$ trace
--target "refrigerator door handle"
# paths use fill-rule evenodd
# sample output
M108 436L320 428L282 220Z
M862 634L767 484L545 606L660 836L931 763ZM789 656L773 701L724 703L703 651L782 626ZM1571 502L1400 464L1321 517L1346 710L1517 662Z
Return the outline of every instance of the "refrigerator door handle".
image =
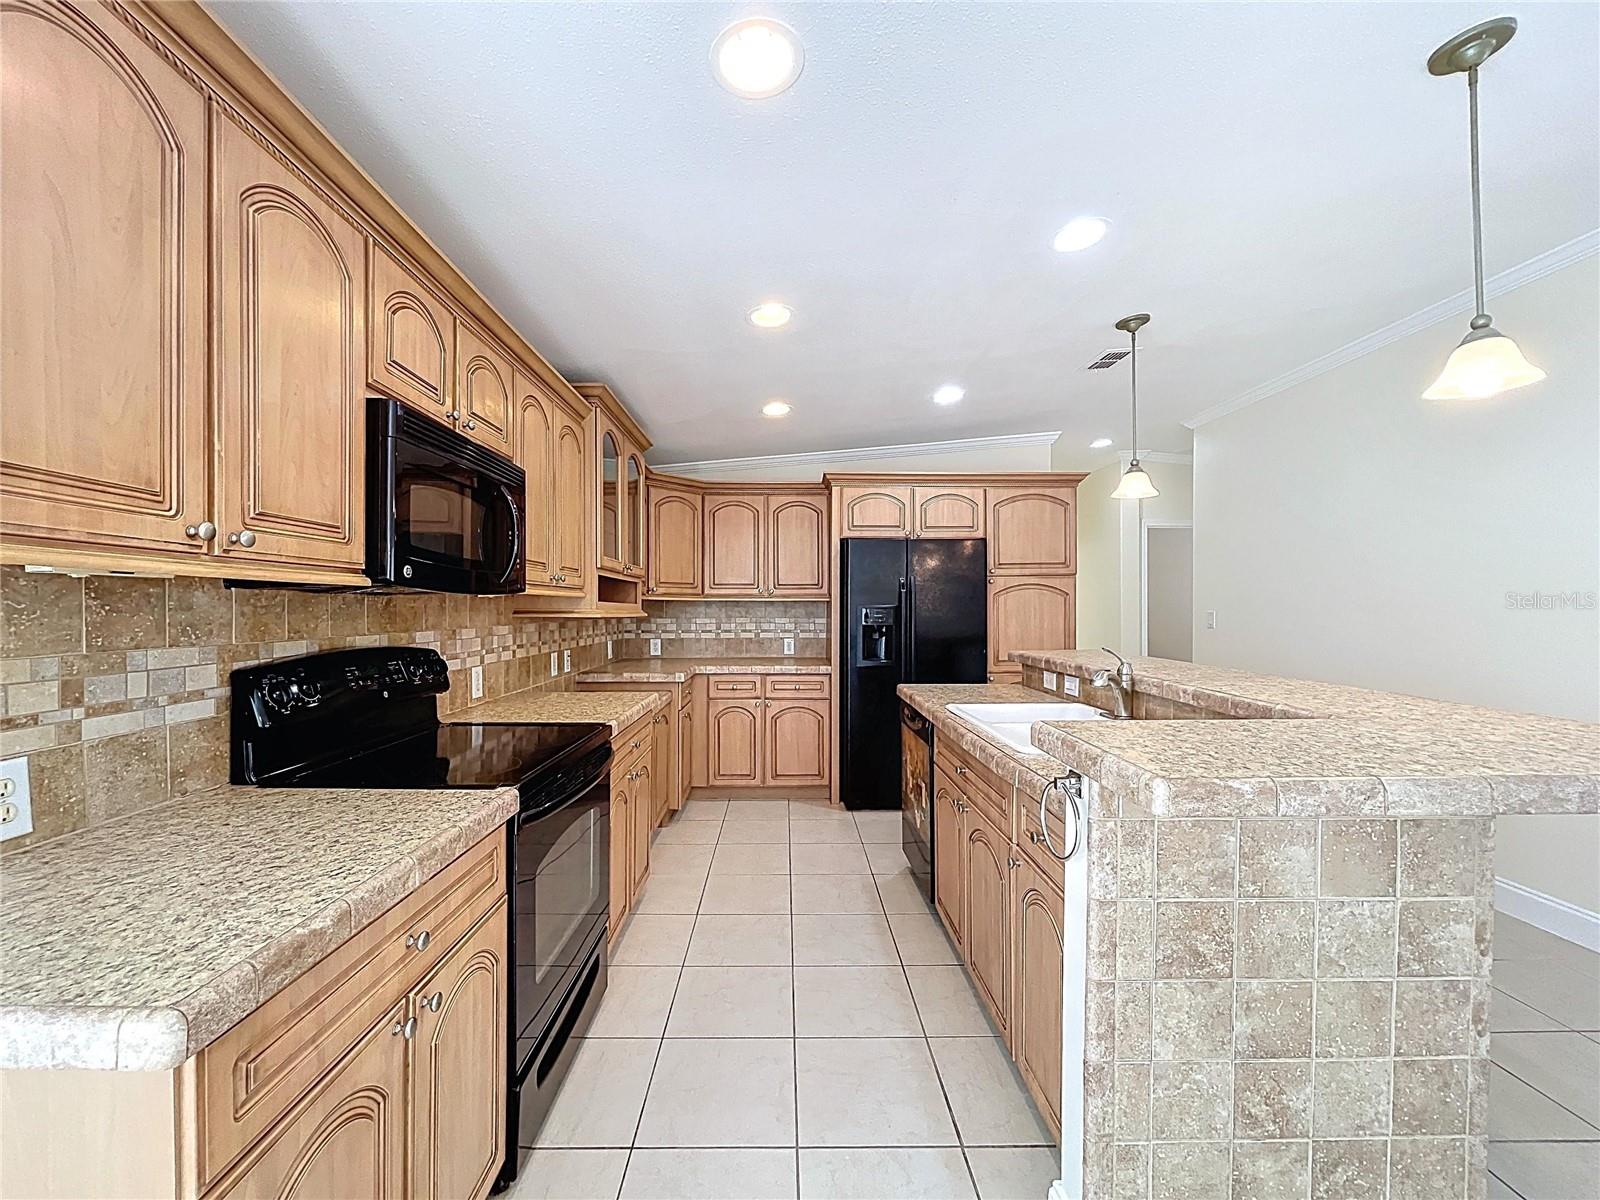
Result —
M902 682L917 682L915 611L916 607L915 574L909 571L903 583L904 591L904 600L902 606L902 624L904 631L904 648L901 678Z

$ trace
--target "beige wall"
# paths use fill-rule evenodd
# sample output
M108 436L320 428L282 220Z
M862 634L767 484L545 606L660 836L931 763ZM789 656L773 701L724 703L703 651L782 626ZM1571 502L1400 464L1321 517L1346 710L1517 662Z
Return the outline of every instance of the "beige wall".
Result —
M1199 661L1588 720L1600 720L1600 614L1591 606L1524 610L1508 605L1507 593L1600 591L1600 390L1596 332L1600 327L1600 261L1592 257L1491 301L1495 322L1550 374L1545 382L1485 402L1444 404L1419 399L1466 324L1466 313L1195 430L1195 654ZM1600 817L1525 817L1500 821L1497 874L1593 912L1600 911ZM1204 629L1205 610L1218 612L1218 628Z

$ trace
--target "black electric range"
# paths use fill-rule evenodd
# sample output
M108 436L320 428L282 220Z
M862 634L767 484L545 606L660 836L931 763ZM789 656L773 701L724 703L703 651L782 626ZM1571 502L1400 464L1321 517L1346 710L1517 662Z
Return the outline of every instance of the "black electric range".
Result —
M510 902L507 1160L499 1184L515 1178L605 990L610 858L609 728L601 724L440 724L435 697L449 690L448 666L435 651L422 647L354 648L233 671L231 777L234 783L274 787L365 788L518 788L521 806L507 828Z

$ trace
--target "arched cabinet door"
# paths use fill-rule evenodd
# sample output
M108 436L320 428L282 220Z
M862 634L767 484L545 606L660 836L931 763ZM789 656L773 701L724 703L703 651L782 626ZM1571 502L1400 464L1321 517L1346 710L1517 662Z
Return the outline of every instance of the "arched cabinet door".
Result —
M1011 990L1013 1055L1023 1077L1051 1126L1059 1132L1061 1117L1062 1077L1063 936L1063 896L1024 855L1014 873L1012 920L1013 937Z
M914 524L913 536L920 538L975 538L985 536L985 511L984 488L978 487L931 486L914 486L913 490Z
M514 369L511 363L487 337L463 319L456 322L457 393L458 425L463 433L497 453L510 456L513 449Z
M935 903L956 946L961 947L965 940L962 888L965 836L964 797L942 768L936 767L934 774L934 794L932 803Z
M438 971L413 994L417 1021L411 1082L412 1200L453 1200L486 1196L504 1160L506 1029L505 1014L507 925L506 909L502 905L441 963Z
M185 530L215 518L207 499L206 102L202 91L102 6L9 0L0 11L4 59L0 86L0 343L5 349L0 381L0 534L116 550L203 554L209 544Z
M372 385L439 419L453 419L455 407L453 393L454 317L446 303L381 243L372 242L369 253L368 370Z
M762 553L765 516L765 497L760 495L707 496L704 509L704 560L705 590L707 594L761 595L764 587Z
M988 525L987 533L990 571L999 573L1036 574L1075 573L1076 514L1074 489L1067 487L1047 488L999 487L987 489Z
M555 585L557 572L553 560L559 533L557 498L555 402L546 400L520 373L517 377L518 389L518 430L519 462L525 473L525 505L524 536L527 588L540 589Z
M770 496L767 523L768 564L766 585L769 596L827 596L829 589L829 543L826 501L820 498L789 496L780 493Z
M841 537L880 537L903 538L912 536L912 497L910 487L842 487L836 493L841 515Z
M807 700L766 700L764 710L766 717L766 744L764 783L771 785L812 786L825 784L828 778L829 746L828 730L830 706L827 701Z
M701 497L697 492L652 482L648 485L649 501L648 560L648 594L654 596L684 595L691 596L700 594L702 585L701 528Z
M222 439L218 464L220 549L225 556L360 569L365 555L362 506L365 445L365 237L347 216L289 166L281 150L219 106L213 121L217 256L218 416Z
M554 515L556 531L554 539L556 587L582 592L586 589L593 566L589 545L594 486L589 470L589 432L586 424L557 402L552 408L556 426L554 448Z
M988 644L990 672L1016 670L1016 665L1008 659L1013 650L1050 650L1072 648L1075 643L1075 578L1070 576L1008 579L1002 576L990 583Z
M737 701L715 700L708 705L709 782L711 786L756 785L761 784L761 720L757 701Z
M406 1118L406 1041L401 1035L410 999L400 1001L370 1033L338 1071L319 1085L309 1101L294 1117L276 1126L206 1193L208 1200L375 1200L388 1200L403 1193L408 1128Z
M647 522L643 461L637 454L629 453L625 463L625 481L628 509L626 541L627 550L626 559L627 574L643 577L646 554Z
M1007 1032L1009 1015L1007 965L1009 946L1009 922L1008 881L1011 857L1009 842L991 823L980 807L968 802L965 813L965 839L963 853L963 929L966 961L973 979L1002 1035Z

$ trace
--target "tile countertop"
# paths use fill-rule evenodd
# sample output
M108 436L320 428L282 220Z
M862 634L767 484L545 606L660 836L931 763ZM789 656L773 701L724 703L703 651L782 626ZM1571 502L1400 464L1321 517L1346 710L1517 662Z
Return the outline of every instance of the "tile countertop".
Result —
M194 795L53 840L3 862L6 917L0 928L0 1068L172 1069L209 1044L348 939L501 826L518 809L516 789L383 790L371 789L268 789L228 786Z
M727 674L781 674L826 675L832 672L827 658L781 657L721 658L649 657L617 660L604 667L584 672L577 677L578 682L644 682L659 683L684 682L696 675Z
M528 690L507 695L446 714L439 714L443 723L607 723L615 734L665 704L665 697L659 692L593 692Z
M1594 813L1600 810L1600 725L1154 658L1134 658L1135 691L1244 716L1228 720L1147 720L1035 724L1032 739L1044 752L1101 783L1101 815L1168 816L1480 815L1514 813ZM1086 678L1115 661L1099 651L1015 652L1012 657L1025 665Z
M1069 770L1061 761L1044 753L1025 754L989 736L979 727L947 711L949 705L983 703L1009 704L1050 702L1055 696L1016 684L900 684L896 694L932 721L939 736L957 745L995 775L1036 801L1046 784ZM1051 810L1060 815L1061 801L1054 794L1049 802Z

